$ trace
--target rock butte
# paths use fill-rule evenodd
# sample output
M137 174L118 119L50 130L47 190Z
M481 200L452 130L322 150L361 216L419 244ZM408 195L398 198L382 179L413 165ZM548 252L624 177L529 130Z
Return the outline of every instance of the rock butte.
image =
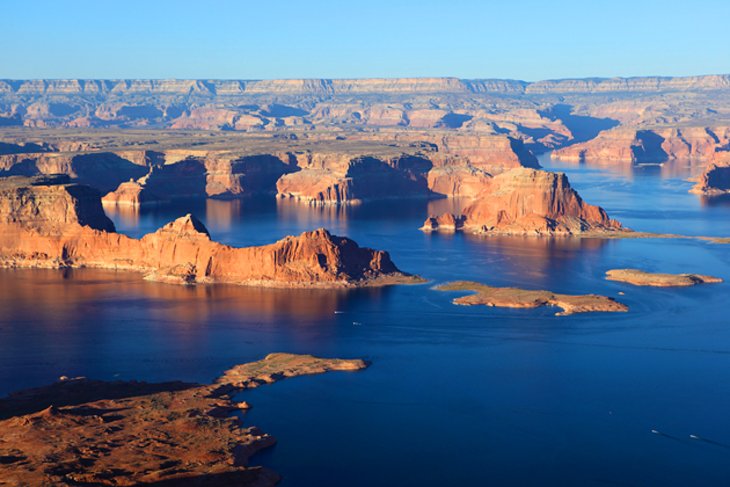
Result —
M481 233L515 235L566 235L586 233L597 234L630 232L618 222L609 218L602 208L585 203L575 190L571 188L568 179L564 174L524 168L517 168L505 172L489 179L476 199L463 210L463 214L458 216L449 214L428 218L421 229L428 232L437 231L451 232L461 230Z
M623 282L638 286L669 287L684 287L707 283L720 283L724 281L720 278L706 275L692 274L679 274L653 273L647 272L637 269L614 269L606 272L606 280Z
M211 385L181 383L107 382L82 379L66 379L52 385L18 392L0 400L0 479L10 485L184 485L226 486L230 485L263 486L275 485L280 480L276 473L261 467L249 466L249 459L254 453L275 443L275 439L254 426L245 426L239 415L249 404L233 402L233 396L239 392L290 377L334 371L355 371L368 367L363 360L324 359L306 355L275 353L267 356L262 360L233 367Z
M446 291L471 291L475 293L454 299L454 304L461 305L483 305L493 307L522 308L534 308L542 306L554 306L563 310L555 316L564 316L576 313L593 312L628 312L628 307L609 297L591 294L587 295L566 295L543 290L528 290L511 287L494 287L470 281L459 281L442 285L436 287L437 290Z
M148 279L177 283L225 283L277 287L348 287L417 282L418 278L399 271L386 252L360 247L350 239L334 236L322 229L304 233L297 237L287 237L273 244L256 247L236 248L214 242L201 222L191 215L186 215L139 239L130 238L114 232L114 225L103 212L98 192L86 186L69 183L67 177L29 179L14 177L0 180L0 267L89 267L138 271L146 274Z

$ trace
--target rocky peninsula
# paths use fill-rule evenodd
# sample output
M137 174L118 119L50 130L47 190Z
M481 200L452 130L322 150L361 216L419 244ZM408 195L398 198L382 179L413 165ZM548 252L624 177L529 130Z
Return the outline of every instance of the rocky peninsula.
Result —
M543 306L552 306L562 309L555 316L567 316L575 313L596 312L628 312L628 307L612 298L593 294L585 295L572 295L560 294L544 290L529 290L511 287L494 287L472 281L459 281L441 285L435 288L441 291L470 291L472 294L454 299L454 304L470 306L475 305L483 305L493 307L520 308L535 308Z
M306 232L296 237L287 237L273 244L256 247L236 248L214 242L201 222L191 215L186 215L139 239L130 238L115 232L113 224L104 213L98 192L89 187L69 182L67 176L33 178L13 177L0 179L0 267L88 267L136 271L145 274L148 279L187 284L206 283L228 283L246 285L278 287L352 287L414 282L418 279L402 272L391 261L387 252L359 247L353 240L332 235L324 229Z
M623 282L638 286L669 287L682 287L693 286L698 284L715 283L722 283L723 279L716 277L706 275L694 274L682 274L652 273L636 269L613 269L606 272L606 279L613 281Z
M52 385L18 392L0 400L0 480L11 485L93 485L100 486L141 485L222 486L235 485L265 487L275 485L280 478L276 473L264 468L249 465L249 459L254 453L275 443L275 439L254 426L246 425L240 414L250 407L247 402L237 403L232 399L239 392L290 377L334 371L356 371L368 367L363 360L324 359L306 355L274 353L256 362L239 365L227 371L212 384L196 384L179 382L153 383L130 381L106 382L81 378L71 379L65 378Z

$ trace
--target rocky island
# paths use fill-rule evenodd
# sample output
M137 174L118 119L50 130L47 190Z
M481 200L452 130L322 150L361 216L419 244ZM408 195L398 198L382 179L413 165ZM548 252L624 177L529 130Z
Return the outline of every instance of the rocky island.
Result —
M86 186L69 182L67 176L30 178L16 177L0 179L0 267L90 267L144 272L148 279L187 284L204 283L229 283L245 285L280 287L351 287L416 282L417 278L399 271L386 252L359 247L353 240L332 235L324 229L306 232L296 237L287 237L275 243L258 247L235 248L212 241L204 225L192 215L186 215L139 239L130 238L115 232L113 223L104 214L98 192Z
M234 396L242 391L290 377L334 371L358 371L368 366L363 360L324 359L306 355L274 353L256 362L239 365L227 371L212 384L196 384L179 382L153 383L130 381L106 382L81 378L61 380L53 385L18 392L0 400L0 483L12 485L90 485L103 486L136 485L226 486L233 485L262 487L275 485L280 478L276 473L267 469L249 465L249 459L254 453L275 443L275 439L254 426L245 425L239 414L250 406L246 403L235 403Z
M565 174L525 168L516 168L490 178L474 201L464 208L462 215L429 216L421 229L428 232L437 231L451 232L461 230L484 234L523 235L615 234L628 231L618 221L609 218L603 208L585 203L571 186Z
M694 274L682 274L652 273L636 269L613 269L606 272L606 279L613 281L623 282L638 286L669 287L684 287L708 283L720 283L724 281L720 278L706 275Z
M529 290L511 287L494 287L470 281L459 281L441 285L435 288L441 291L470 291L472 294L454 299L454 304L470 306L475 305L483 305L493 307L522 308L536 308L542 306L552 306L562 309L555 316L567 316L575 313L596 312L628 312L628 307L612 298L593 294L585 295L566 295L543 290Z

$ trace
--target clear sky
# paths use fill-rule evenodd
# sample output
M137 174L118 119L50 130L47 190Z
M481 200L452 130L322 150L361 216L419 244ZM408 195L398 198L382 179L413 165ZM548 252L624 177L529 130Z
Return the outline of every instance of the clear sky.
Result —
M529 80L575 77L730 73L730 0L542 0L506 1L438 0L229 0L1 0L0 5L0 78L206 78L229 79L448 76L467 78L511 78Z

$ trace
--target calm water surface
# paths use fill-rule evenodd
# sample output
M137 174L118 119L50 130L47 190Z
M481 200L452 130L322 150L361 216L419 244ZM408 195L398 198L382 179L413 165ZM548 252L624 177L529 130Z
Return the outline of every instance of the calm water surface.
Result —
M346 209L317 209L267 201L211 202L112 215L119 230L137 237L190 210L203 220L214 238L235 245L264 244L286 235L323 226L365 245L389 250L398 266L432 280L429 284L353 291L267 290L219 286L188 288L141 281L136 275L101 271L0 271L0 394L53 381L60 375L82 375L104 379L185 380L210 381L230 365L258 359L273 350L370 359L373 366L360 373L336 373L292 379L241 394L254 406L245 419L279 438L279 444L254 458L284 475L283 486L463 485L648 486L726 485L730 484L730 329L728 284L679 289L642 289L602 279L607 268L638 267L653 271L710 273L730 280L730 247L691 240L562 240L426 235L417 230L427 213L447 210L451 202L387 202ZM721 200L705 201L686 192L692 184L683 180L697 169L682 164L639 168L568 165L543 160L547 168L565 170L585 200L604 206L611 215L634 229L700 235L730 235L730 204ZM555 309L513 310L453 306L449 301L458 294L433 291L431 285L454 279L472 279L491 284L612 295L629 305L630 313L554 317Z

